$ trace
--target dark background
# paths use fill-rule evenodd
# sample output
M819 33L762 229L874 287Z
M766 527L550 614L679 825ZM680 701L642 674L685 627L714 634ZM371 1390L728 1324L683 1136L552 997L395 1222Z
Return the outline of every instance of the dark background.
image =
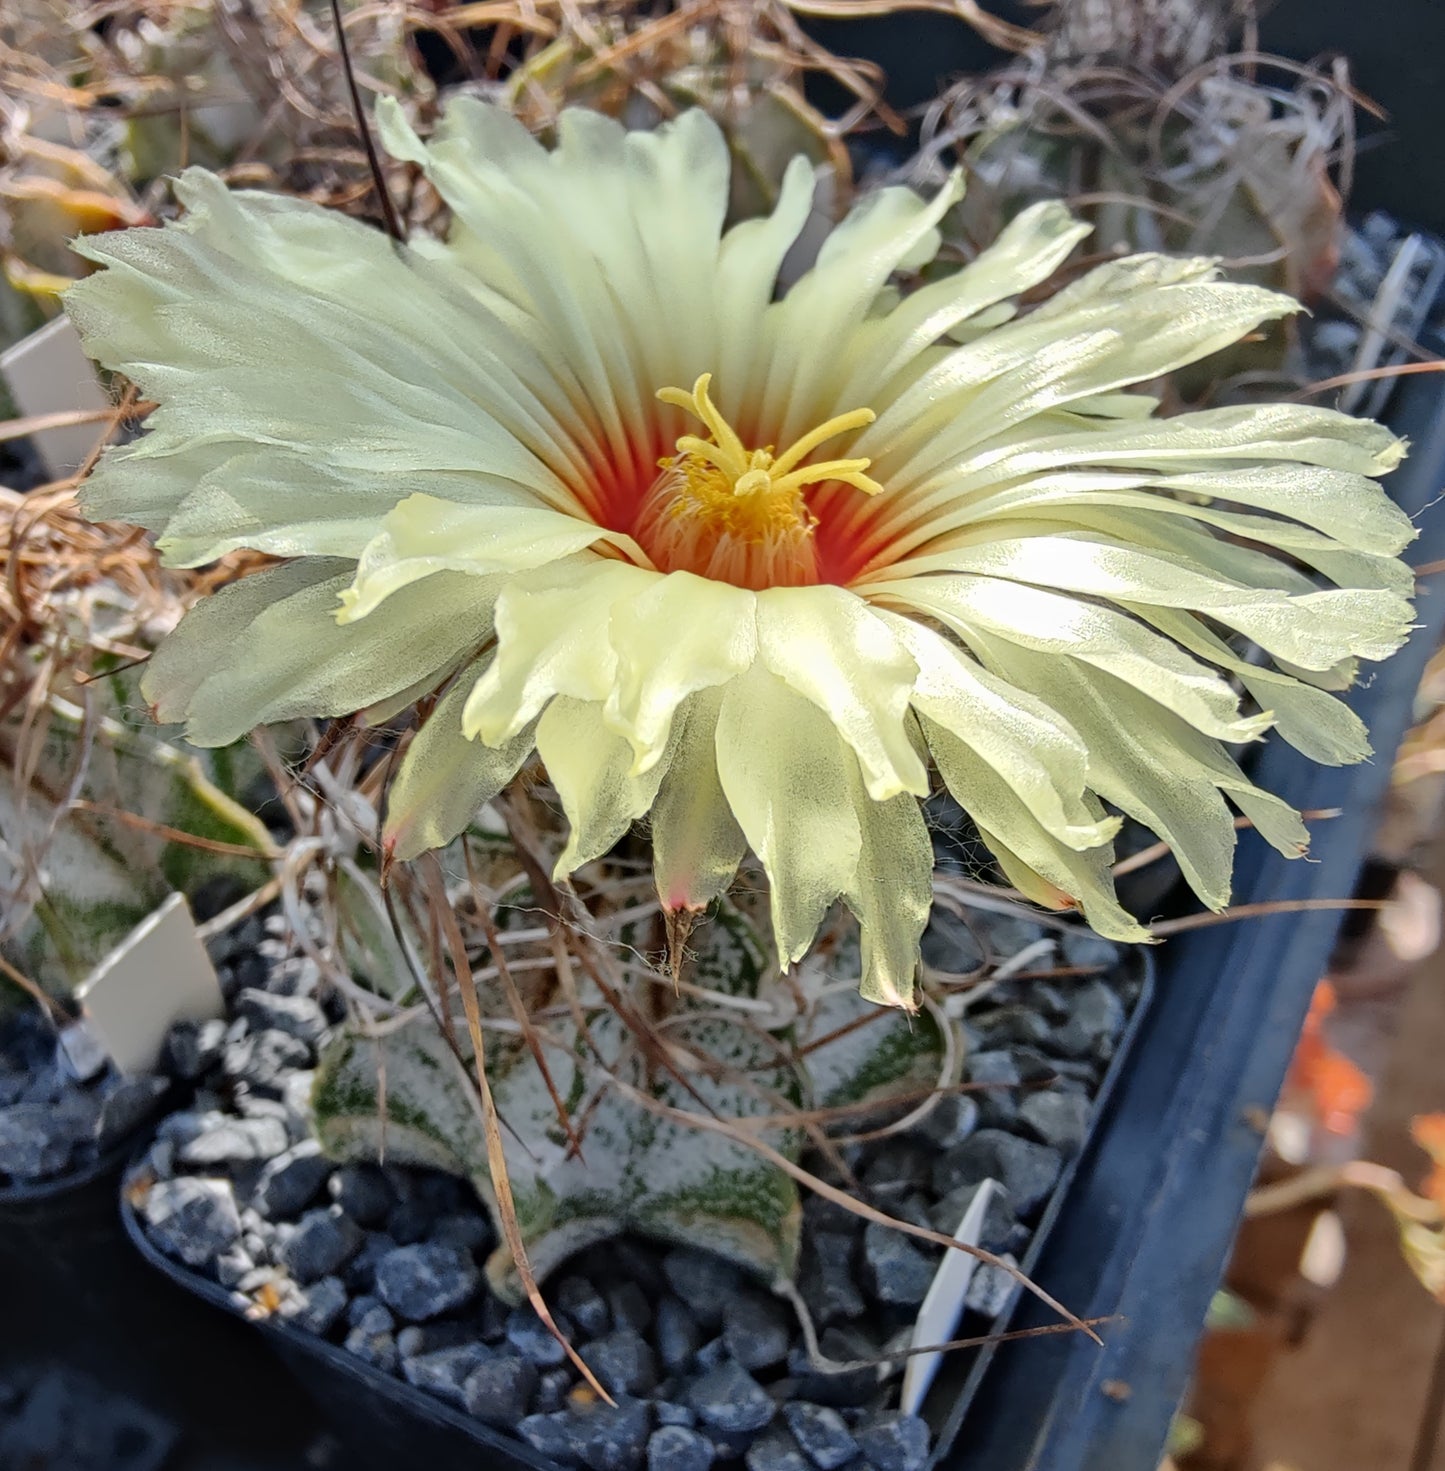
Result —
M1360 114L1360 140L1352 213L1384 208L1403 223L1445 234L1445 125L1442 121L1442 85L1445 81L1445 0L1278 0L1260 19L1261 49L1301 61L1342 54L1349 59L1355 85L1390 115L1384 124ZM916 106L935 95L939 81L964 71L978 70L1000 58L960 20L924 12L906 18L810 23L809 30L838 54L864 56L882 65L889 79L889 98L900 110ZM1008 0L981 0L988 12L1027 25L1039 24L1040 8Z

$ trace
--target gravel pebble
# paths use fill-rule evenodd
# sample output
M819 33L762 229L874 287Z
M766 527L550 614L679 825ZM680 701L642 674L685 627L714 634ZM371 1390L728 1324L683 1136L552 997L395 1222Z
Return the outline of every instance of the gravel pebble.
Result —
M676 1425L664 1425L652 1433L647 1446L647 1471L710 1471L714 1460L713 1445L705 1436L692 1429Z
M205 1266L233 1245L241 1233L241 1220L229 1180L189 1176L158 1182L148 1191L141 1211L150 1235L165 1253L197 1268Z
M369 1331L364 1322L351 1329L346 1337L344 1345L347 1351L386 1373L395 1373L399 1363L399 1356L394 1337L390 1330Z
M538 1383L538 1373L533 1365L515 1354L495 1353L482 1360L472 1371L462 1386L463 1407L475 1417L487 1423L508 1428L514 1427L525 1415Z
M46 1105L38 1103L18 1103L0 1111L0 1172L19 1180L30 1181L61 1173L69 1162L74 1146L69 1139L51 1137L51 1111Z
M375 1281L377 1295L403 1318L416 1322L424 1321L461 1306L472 1298L481 1283L475 1264L465 1255L449 1247L426 1245L405 1245L386 1253L376 1264Z
M831 1408L806 1402L794 1402L783 1405L783 1415L794 1438L812 1463L823 1471L836 1471L853 1458L857 1450L857 1444L841 1415Z
M1056 1033L1054 1042L1058 1049L1071 1056L1110 1053L1110 1048L1100 1044L1111 1044L1123 1029L1126 1018L1122 1001L1114 991L1100 979L1094 979L1078 987L1070 997L1070 1013L1068 1019Z
M168 1070L183 1081L193 1082L198 1080L220 1060L226 1037L226 1022L217 1017L200 1021L181 1021L172 1026L166 1039L165 1056Z
M446 1215L437 1221L428 1234L428 1239L435 1244L451 1247L460 1251L475 1254L483 1254L489 1250L494 1238L491 1226L484 1217L476 1212Z
M567 1367L546 1369L537 1375L537 1388L531 1400L534 1413L549 1413L561 1409L566 1405L573 1382L574 1369Z
M892 1306L915 1307L922 1303L937 1272L937 1261L906 1236L893 1228L870 1222L864 1231L864 1258L872 1293L878 1301Z
M733 1361L725 1361L689 1385L684 1394L684 1402L694 1409L702 1421L714 1429L726 1432L756 1431L771 1421L776 1409L774 1401L748 1372Z
M687 1368L702 1342L703 1334L694 1314L680 1299L669 1293L664 1295L658 1304L655 1317L654 1338L663 1368L670 1374L677 1374Z
M250 1021L257 1033L272 1030L289 1035L313 1050L328 1029L327 1019L319 1004L307 995L283 995L258 989L241 990L235 1001L235 1010Z
M328 1183L330 1198L343 1209L349 1217L363 1227L373 1227L382 1223L396 1202L395 1193L382 1170L378 1166L363 1164L344 1165L333 1172Z
M632 1329L643 1333L651 1326L653 1318L653 1308L647 1294L637 1282L629 1280L616 1284L608 1289L606 1297L612 1322L616 1327Z
M783 1428L774 1428L762 1435L749 1446L744 1458L747 1471L812 1471L809 1461L791 1434Z
M295 1217L314 1200L331 1171L331 1163L322 1155L319 1144L313 1140L305 1140L268 1161L261 1173L252 1197L253 1204L265 1216L273 1220Z
M278 1249L278 1259L296 1281L305 1284L337 1271L359 1250L364 1234L337 1206L308 1211Z
M413 1323L397 1331L397 1346L403 1358L418 1356L475 1343L478 1336L472 1324L446 1319L419 1325Z
M823 1325L862 1315L866 1309L866 1302L852 1274L851 1263L854 1235L828 1231L817 1231L805 1243L799 1278L799 1288L816 1322Z
M770 1367L785 1361L796 1326L795 1315L779 1300L756 1291L744 1290L727 1300L724 1312L723 1341L731 1357L746 1369L753 1371Z
M1019 1288L1017 1280L1000 1268L990 1263L980 1263L970 1281L965 1297L965 1304L968 1310L992 1319L997 1318L1007 1307ZM1013 1262L1012 1255L1004 1254L1002 1259Z
M650 1429L650 1409L645 1402L624 1399L614 1409L600 1402L583 1410L573 1407L552 1413L526 1416L518 1427L521 1434L538 1452L585 1466L591 1471L641 1471Z
M343 1282L335 1276L327 1276L301 1290L282 1310L282 1315L295 1326L318 1336L327 1334L340 1319L347 1308L347 1294Z
M548 1325L542 1321L530 1304L525 1304L511 1311L506 1324L506 1340L526 1359L539 1367L553 1367L564 1363L567 1358L566 1350ZM559 1311L553 1314L553 1319L559 1332L570 1340L572 1336L572 1327L566 1315Z
M921 1131L927 1139L939 1149L949 1149L966 1139L979 1125L979 1104L975 1098L966 1094L957 1094L940 1099L921 1124Z
M596 1340L582 1351L582 1357L604 1388L615 1397L622 1395L644 1395L658 1384L657 1359L653 1349L635 1329L621 1328Z
M285 1126L274 1118L241 1118L217 1113L209 1116L212 1123L178 1147L177 1162L190 1167L203 1169L260 1160L269 1160L286 1151L289 1142Z
M976 1185L986 1178L996 1178L1005 1187L1020 1217L1028 1217L1038 1210L1053 1189L1062 1167L1062 1158L1056 1150L998 1129L982 1129L938 1160L934 1168L934 1189L941 1196L966 1185Z
M876 1471L922 1471L929 1457L930 1439L927 1424L920 1417L895 1413L883 1413L874 1416L866 1423L855 1428L854 1434L858 1447L867 1463Z
M1087 1097L1077 1093L1057 1091L1041 1091L1027 1095L1019 1107L1019 1119L1040 1141L1067 1156L1074 1154L1081 1148L1086 1137L1093 1106Z
M742 1280L739 1270L725 1260L691 1249L681 1248L668 1252L663 1261L663 1270L674 1293L688 1305L705 1328L714 1329L721 1325L724 1307L728 1299L738 1288Z
M401 1361L402 1373L409 1383L460 1407L466 1408L464 1386L474 1372L489 1359L490 1351L485 1345L476 1342L407 1357L403 1352ZM401 1347L398 1337L398 1352Z
M611 1314L606 1300L591 1281L584 1277L574 1275L562 1279L557 1285L554 1298L556 1307L566 1313L582 1334L595 1338L605 1334L611 1325Z

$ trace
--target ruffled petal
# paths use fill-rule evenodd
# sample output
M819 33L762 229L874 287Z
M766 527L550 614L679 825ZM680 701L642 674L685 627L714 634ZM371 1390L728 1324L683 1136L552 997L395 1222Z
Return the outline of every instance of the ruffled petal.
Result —
M746 839L730 810L718 775L717 726L723 691L715 687L699 691L683 704L673 722L672 748L651 813L655 879L660 900L667 910L700 910L721 896L730 885L746 852Z
M1110 871L1113 850L1105 846L1078 853L1049 834L1026 808L1011 785L972 748L924 716L922 722L925 738L949 792L974 820L985 843L998 858L1010 882L1035 901L1056 909L1077 903L1092 927L1107 938L1133 942L1149 938L1146 930L1118 904Z
M976 648L983 634L1056 657L1065 665L1078 661L1118 675L1210 735L1233 741L1255 740L1271 724L1266 717L1240 715L1238 696L1216 672L1188 656L1171 643L1124 613L1025 585L963 575L909 579L869 587L871 598L939 620ZM1060 708L1047 679L1021 682Z
M957 175L928 202L909 189L885 188L868 197L827 239L815 265L767 312L762 325L766 352L753 354L757 368L748 389L750 396L768 405L779 445L791 443L830 415L859 405L838 402L854 356L852 340L891 274L901 268L917 268L932 258L939 246L938 222L962 193L961 181ZM755 335L755 324L738 322L736 329Z
M833 728L850 745L861 763L870 796L879 802L902 792L927 795L927 771L910 743L904 721L918 666L887 625L851 592L830 586L769 589L757 594L758 649L763 663L827 715Z
M920 942L932 905L933 848L918 802L906 793L881 802L872 800L856 776L852 804L859 820L861 843L856 873L844 894L846 904L859 922L862 966L860 993L868 1001L909 1010L916 1008L915 981L920 961Z
M342 594L341 622L363 619L393 593L444 570L482 577L493 574L528 571L584 550L601 540L635 554L639 561L646 561L630 538L540 506L465 506L421 494L409 497L385 516L380 530L362 551L353 585Z
M496 657L469 693L463 712L463 732L496 747L508 743L557 694L600 704L608 698L616 679L617 659L610 637L610 612L615 603L657 581L658 574L615 562L597 560L562 564L510 580L497 598L495 620L498 648Z
M563 696L551 700L536 726L536 747L571 825L568 840L555 866L555 876L561 880L610 849L636 820L645 815L656 797L663 770L660 765L637 777L632 774L633 761L630 743L607 727L598 703Z
M943 636L911 619L880 612L916 660L921 671L912 695L913 708L972 748L1003 777L1042 826L1066 846L1079 850L1108 843L1119 828L1118 819L1098 820L1086 803L1088 752L1083 742L1059 715L1040 700L994 676Z
M232 455L269 448L317 457L356 476L479 472L486 480L506 479L553 506L575 511L579 503L558 471L573 479L579 466L569 458L573 434L523 381L529 349L442 274L377 233L337 213L284 197L229 192L216 177L190 169L176 185L187 214L169 226L88 237L77 248L106 269L77 284L65 301L89 352L160 402L138 444L109 451L103 472L85 494L89 514L126 517L161 531L190 487L182 481L152 484L154 461L183 455L195 479ZM305 497L297 497L292 514L305 519Z
M998 673L1045 692L1051 704L1068 711L1070 722L1090 747L1090 785L1101 796L1167 841L1191 887L1209 909L1218 910L1228 902L1236 832L1214 771L1204 768L1164 733L1188 728L1122 679L989 638L979 652Z
M1133 610L1183 647L1235 674L1261 708L1273 717L1277 734L1311 759L1331 767L1365 760L1371 753L1366 727L1352 709L1334 696L1287 674L1263 668L1244 660L1196 619L1169 609L1139 607Z
M497 749L464 737L460 716L468 692L483 666L476 665L464 671L415 734L388 792L382 839L384 849L398 860L410 860L429 850L445 846L465 830L480 809L511 781L535 749L535 725L526 726L512 741Z
M756 593L682 572L655 579L633 596L615 602L611 612L610 637L617 661L617 675L603 711L610 728L629 739L635 754L635 775L650 769L662 755L676 709L691 693L724 683L751 665L757 653Z
M916 559L909 568L917 574L943 571L1006 579L1050 589L1125 602L1198 610L1243 633L1267 651L1307 668L1326 669L1350 655L1383 660L1403 643L1413 622L1413 608L1395 593L1366 586L1293 595L1266 587L1245 587L1231 578L1234 570L1067 533L991 540ZM1200 536L1192 544L1200 556L1220 560L1238 557L1238 550L1214 538ZM1276 576L1281 564L1268 557L1263 564Z
M857 761L826 715L758 663L724 688L716 731L716 755L720 783L736 820L767 872L774 937L781 965L790 966L802 958L833 901L854 881L862 846L860 819L850 796Z
M1076 220L1061 202L1048 201L1030 206L1013 219L994 242L957 273L914 291L886 318L876 324L871 334L870 360L858 366L844 396L856 393L861 401L873 402L878 383L887 383L921 353L966 320L1047 280L1092 228Z
M162 721L185 720L187 739L200 746L228 745L258 726L302 716L346 716L424 680L435 686L487 639L491 626L489 599L479 596L477 580L460 574L440 574L424 588L397 595L362 625L339 627L335 615L339 596L350 578L346 564L329 559L308 559L249 576L196 605L152 658L142 679L142 690Z
M875 478L906 483L920 479L955 457L986 442L1001 429L1080 399L1156 378L1229 345L1263 322L1299 310L1295 301L1257 287L1199 279L1184 279L1139 286L1125 297L1111 290L1090 296L1068 311L1036 311L952 352L931 367L858 438L857 452L873 457Z

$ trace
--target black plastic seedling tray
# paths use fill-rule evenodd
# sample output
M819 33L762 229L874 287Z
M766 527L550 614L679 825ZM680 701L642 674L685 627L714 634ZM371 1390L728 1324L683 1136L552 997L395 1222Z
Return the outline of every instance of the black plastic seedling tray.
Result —
M1030 1339L1001 1348L972 1401L964 1433L940 1465L948 1471L1154 1471L1187 1381L1209 1302L1221 1279L1272 1110L1317 981L1326 969L1343 913L1327 910L1278 914L1194 931L1163 946L1153 1004L1143 1016L1133 1062L1112 1092L1033 1271L1038 1283L1082 1317L1114 1315L1102 1349L1077 1334ZM1403 652L1371 673L1351 701L1370 728L1375 757L1361 767L1315 767L1279 740L1267 745L1255 778L1302 809L1340 808L1341 815L1316 827L1311 860L1285 863L1253 834L1242 834L1234 898L1236 905L1350 897L1381 813L1395 750L1411 721L1414 692L1445 627L1445 578L1427 575L1420 581L1416 631ZM1419 568L1445 557L1445 390L1435 375L1402 379L1386 421L1412 441L1410 456L1386 484L1421 530L1407 557ZM1027 1328L1047 1323L1030 1298L1019 1300L1011 1327Z
M328 1342L279 1321L261 1319L258 1328L318 1404L359 1465L388 1471L399 1463L425 1465L431 1471L522 1471L563 1471L560 1466L504 1432L495 1430ZM995 1346L987 1346L948 1366L926 1410L935 1425L953 1434L986 1371ZM234 1315L245 1305L235 1294L164 1256L149 1242L128 1203L122 1205L126 1229L141 1255L180 1288ZM1141 976L1138 995L1096 1099L1095 1121L1103 1117L1106 1101L1123 1075L1153 994L1154 965L1151 953L1139 949L1125 958L1124 964L1137 966ZM1064 1170L1020 1265L1030 1272L1055 1228L1081 1155L1076 1155Z

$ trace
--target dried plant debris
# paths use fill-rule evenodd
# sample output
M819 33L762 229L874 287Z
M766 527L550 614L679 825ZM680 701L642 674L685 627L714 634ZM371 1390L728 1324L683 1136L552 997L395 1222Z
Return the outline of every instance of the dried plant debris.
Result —
M128 1192L143 1227L161 1250L228 1287L248 1311L318 1335L565 1463L640 1466L691 1446L758 1464L828 1446L894 1452L919 1466L931 1447L924 1422L896 1411L902 1351L940 1249L804 1191L795 1206L797 1297L813 1328L814 1353L793 1303L768 1291L772 1267L727 1260L730 1243L699 1218L686 1246L630 1234L575 1248L551 1267L542 1291L559 1325L618 1407L610 1408L588 1389L531 1307L494 1292L500 1236L464 1177L400 1163L431 1123L413 1113L390 1044L421 1036L406 1013L428 1006L408 974L395 986L394 1011L373 999L367 1041L326 995L327 879L312 867L279 913L248 920L212 947L233 1005L231 1021L181 1027L170 1040L171 1063L200 1088L193 1106L167 1120ZM909 1122L899 1102L881 1134L852 1105L796 1110L769 1135L813 1133L796 1156L803 1166L856 1192L865 1209L950 1233L983 1177L1004 1183L983 1245L1016 1260L1080 1135L1138 986L1114 945L1014 909L931 930L925 948L941 974L972 977L971 985L939 990L941 1008L968 1037L961 1084L938 1093L931 1078L914 1091L927 1105ZM385 1067L386 1162L328 1160L310 1137L309 1092L326 1108L337 1050L366 1050ZM556 972L542 966L546 917L520 885L495 895L497 945L519 987ZM620 930L599 917L613 903L629 908L625 867L587 874L592 938L571 936L569 948L642 969L641 920ZM961 1332L984 1334L1017 1289L1005 1271L977 1274ZM565 1156L567 1131L555 1114L539 1129L510 1114L498 1087L510 1158L523 1154L521 1137L547 1160ZM567 1113L589 1168L605 1180L612 1169L599 1102L580 1100ZM495 984L481 913L457 904L481 989ZM508 1004L488 1014L489 1047L526 1051ZM502 883L496 831L474 840L473 873ZM475 1107L454 1057L432 1045L438 1074L456 1080L456 1111ZM826 1022L834 1043L903 1018L873 1009L877 1022ZM710 941L697 935L683 984L703 987ZM378 1071L344 1065L378 1107ZM653 1027L666 1039L686 1013L664 1007ZM544 1009L535 1026L547 1034L568 1022ZM565 1049L546 1047L565 1087ZM665 970L651 987L660 998L672 994ZM705 1131L677 1147L706 1150ZM830 973L847 967L847 935ZM845 976L840 1001L858 1004Z
M1141 249L1219 256L1233 272L1313 302L1327 289L1336 271L1339 227L1353 160L1355 94L1342 61L1325 73L1252 50L1252 6L1167 0L1060 0L1048 9L1040 44L992 71L963 78L927 109L920 152L908 171L918 182L940 177L956 162L966 166L970 188L953 216L953 242L971 255L1024 207L1043 198L1063 198L1096 227L1089 248L1104 254ZM1236 354L1240 368L1277 364L1287 339L1282 328L1252 351ZM1211 362L1214 379L1228 375Z
M0 489L0 551L7 573L0 585L0 951L21 976L57 992L70 988L173 889L196 893L219 879L246 889L260 886L270 874L271 840L264 827L237 799L261 768L244 746L206 754L170 741L151 722L136 688L137 668L197 593L231 572L225 565L201 573L164 571L149 543L126 528L92 525L75 508L71 481L23 495Z

